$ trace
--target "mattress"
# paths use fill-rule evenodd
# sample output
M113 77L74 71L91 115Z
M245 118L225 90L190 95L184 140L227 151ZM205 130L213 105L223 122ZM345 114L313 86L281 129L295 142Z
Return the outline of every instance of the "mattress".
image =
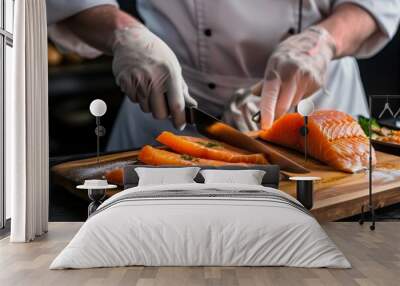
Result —
M350 268L350 264L343 254L330 239L315 219L300 203L290 196L276 189L262 186L230 184L204 184L193 183L188 184L153 186L139 186L128 189L106 200L84 224L72 240L51 264L50 269L112 267L140 265L149 266L276 266Z

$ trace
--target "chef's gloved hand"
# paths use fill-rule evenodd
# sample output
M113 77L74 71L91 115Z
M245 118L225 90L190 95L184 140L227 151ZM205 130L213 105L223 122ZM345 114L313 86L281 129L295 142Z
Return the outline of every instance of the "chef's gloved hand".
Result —
M197 102L189 95L188 88L182 76L181 66L172 50L158 37L142 25L116 30L114 40L112 46L114 58L113 61L113 72L117 83L133 102L139 103L142 111L149 113L150 111L155 119L165 119L170 116L175 127L179 129L183 129L186 123L185 112L185 103L189 106L197 106Z
M261 116L261 129L268 129L272 124L275 118L278 118L300 102L302 98L312 95L314 93L324 85L325 78L328 65L335 55L336 51L336 45L334 40L328 32L324 28L317 26L312 26L300 34L292 36L280 43L269 59L266 70L261 92L262 99L260 104Z
M236 90L236 91L226 106L223 115L223 121L228 124L243 132L246 132L259 130L259 126L258 122L253 121L254 116L259 112L261 98L259 95L261 92L261 82L253 87L247 88L243 88ZM254 95L255 93L259 96Z

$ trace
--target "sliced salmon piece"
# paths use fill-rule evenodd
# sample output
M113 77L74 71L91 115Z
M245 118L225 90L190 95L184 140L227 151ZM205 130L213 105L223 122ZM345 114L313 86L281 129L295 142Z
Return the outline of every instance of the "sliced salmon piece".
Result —
M181 136L176 135L170 132L164 131L155 139L159 142L167 146L174 151L180 154L184 154L199 158L236 163L261 164L267 164L267 161L263 154L248 154L247 152L217 141L204 138Z
M309 118L308 152L313 157L341 171L353 173L368 167L369 163L369 140L356 120L349 115L340 111L328 110L322 110L313 113ZM270 129L261 131L259 136L264 140L291 148L300 151L304 151L304 136L301 135L300 130L304 125L304 120L302 116L297 113L285 115L275 121ZM375 165L376 161L375 151L372 150L373 165Z
M248 166L244 163L233 163L215 160L212 160L197 158L196 157L184 154L177 154L173 152L152 147L148 145L143 147L139 153L138 157L141 162L145 164L152 165L164 165L187 166L218 166L233 165ZM123 168L116 168L106 172L105 175L106 178L109 183L116 184L122 186L123 184Z
M236 165L247 165L242 163L232 163L215 160L211 160L198 158L188 155L184 154L179 154L172 152L155 148L146 144L139 153L139 160L144 163L150 165L164 165L187 166L196 166L200 165L205 166L213 166Z
M115 184L121 186L123 185L123 168L117 168L106 172L105 174L106 180L107 178L108 183Z

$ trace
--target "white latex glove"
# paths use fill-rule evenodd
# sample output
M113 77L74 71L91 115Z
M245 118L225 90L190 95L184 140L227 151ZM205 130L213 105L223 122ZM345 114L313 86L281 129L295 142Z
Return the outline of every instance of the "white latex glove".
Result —
M185 104L192 106L197 106L196 101L190 97L187 86L182 76L181 67L174 53L164 42L145 27L141 25L122 29L116 31L113 46L113 71L117 83L133 102L139 103L142 110L147 113L151 112L154 118L159 119L165 119L170 116L175 127L179 129L183 129L186 123L185 112Z
M267 65L261 93L262 98L260 106L261 114L261 125L262 129L268 129L272 124L275 118L278 118L300 102L302 98L310 96L323 86L327 70L328 65L335 55L336 51L336 45L334 40L324 28L317 26L313 26L301 33L290 37L278 45L278 46L271 56Z
M254 91L250 88L246 89L243 88L236 91L230 102L229 102L225 108L223 116L223 121L243 132L254 131L259 130L259 127L257 123L253 121L253 116L258 113L261 99L261 97L254 95ZM260 93L260 91L257 92Z

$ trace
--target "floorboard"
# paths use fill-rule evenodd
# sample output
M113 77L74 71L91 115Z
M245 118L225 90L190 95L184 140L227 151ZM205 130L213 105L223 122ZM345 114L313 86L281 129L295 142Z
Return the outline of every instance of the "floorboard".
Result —
M28 244L10 244L8 238L0 239L0 285L5 286L39 286L106 285L167 286L193 285L206 286L210 285L245 286L282 285L328 285L395 286L399 285L398 276L400 272L400 222L382 222L377 224L377 229L373 232L369 231L368 224L362 226L352 222L325 223L323 226L331 238L344 253L352 264L353 268L348 270L334 269L313 269L274 267L137 267L90 269L84 270L48 270L48 266L58 253L63 249L83 223L50 223L49 233Z

